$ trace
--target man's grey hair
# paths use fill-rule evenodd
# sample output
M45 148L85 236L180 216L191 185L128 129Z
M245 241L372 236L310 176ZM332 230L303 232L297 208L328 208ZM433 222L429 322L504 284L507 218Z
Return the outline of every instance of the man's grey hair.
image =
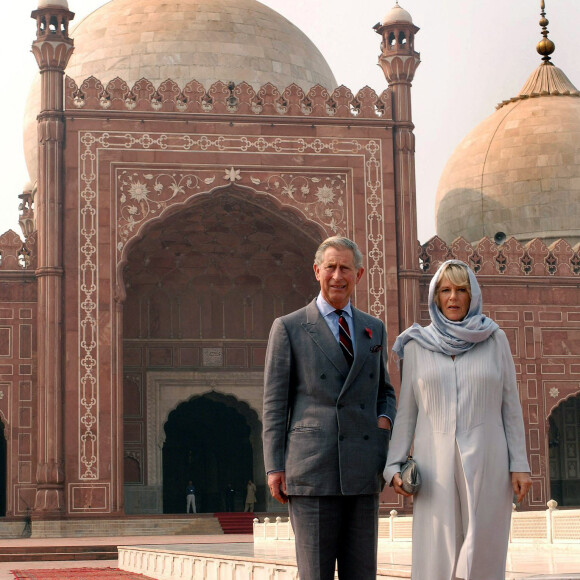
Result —
M323 241L319 246L316 252L314 262L319 267L322 263L325 251L330 247L337 249L347 249L353 251L355 269L360 269L363 265L363 257L356 243L346 237L338 236L332 236Z

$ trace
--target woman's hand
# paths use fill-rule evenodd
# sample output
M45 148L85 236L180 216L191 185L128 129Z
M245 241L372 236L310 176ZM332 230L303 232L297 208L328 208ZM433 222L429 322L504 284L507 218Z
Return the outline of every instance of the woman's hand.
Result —
M403 496L407 497L411 497L412 495L404 490L402 487L402 481L400 472L397 472L393 477L391 481L391 485L397 494L403 495Z
M513 491L516 497L517 503L520 503L524 497L528 492L532 484L530 473L526 472L512 472L511 476Z

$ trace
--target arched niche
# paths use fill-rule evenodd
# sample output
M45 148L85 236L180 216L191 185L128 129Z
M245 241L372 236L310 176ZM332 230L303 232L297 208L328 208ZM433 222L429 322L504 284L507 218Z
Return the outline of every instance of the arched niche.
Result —
M580 506L580 393L561 402L551 413L548 420L548 448L550 479L550 498L556 500L560 506Z
M266 339L273 317L300 308L316 294L317 288L311 267L315 250L323 235L313 224L300 219L289 209L282 210L265 197L251 197L248 191L230 187L210 195L198 196L196 202L146 227L140 237L129 246L122 272L124 303L124 338L139 339Z
M196 488L196 504L198 513L211 513L229 511L224 491L230 483L235 491L233 511L243 511L247 480L263 480L262 446L260 439L261 424L256 413L247 403L216 391L194 396L179 405L170 412L164 425L165 440L162 451L163 471L163 513L184 513L186 509L185 489L190 480ZM264 505L263 497L258 497L258 505ZM262 486L259 496L264 495Z

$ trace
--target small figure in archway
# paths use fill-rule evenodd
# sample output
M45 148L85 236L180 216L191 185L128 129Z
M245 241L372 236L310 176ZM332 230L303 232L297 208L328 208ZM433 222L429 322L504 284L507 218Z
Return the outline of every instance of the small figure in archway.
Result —
M186 488L186 497L187 501L186 506L186 513L189 513L190 506L192 509L192 513L196 513L195 487L190 479Z
M235 490L230 482L225 489L225 496L226 512L234 512L235 494Z
M256 486L251 479L247 482L246 492L245 507L244 512L254 512L254 505L256 501Z

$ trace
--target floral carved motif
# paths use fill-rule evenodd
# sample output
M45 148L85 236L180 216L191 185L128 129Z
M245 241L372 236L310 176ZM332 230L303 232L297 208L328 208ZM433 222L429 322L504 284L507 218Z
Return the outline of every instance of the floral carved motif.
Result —
M298 208L305 216L322 224L333 234L345 234L345 217L346 175L338 173L304 173L298 174L257 172L231 167L199 170L193 172L171 171L143 171L119 169L117 179L119 197L117 250L121 252L129 239L135 235L142 224L153 218L162 214L164 210L176 203L182 203L197 193L206 192L225 183L234 183L251 187L257 191L272 195L283 204Z

